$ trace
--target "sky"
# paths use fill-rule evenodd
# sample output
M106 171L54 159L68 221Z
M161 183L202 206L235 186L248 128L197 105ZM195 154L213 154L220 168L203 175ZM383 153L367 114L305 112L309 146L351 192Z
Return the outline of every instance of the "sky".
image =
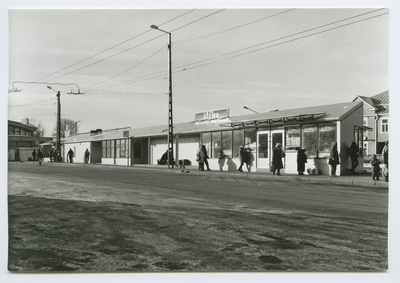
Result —
M9 76L8 119L18 121L28 117L44 124L46 136L51 134L56 124L56 94L46 86L61 92L61 117L77 121L80 133L96 129L107 129L125 127L139 128L155 125L168 124L168 35L150 27L153 23L171 34L173 117L175 123L193 121L196 112L229 108L231 117L251 113L242 107L246 106L257 112L263 112L352 101L357 95L372 96L388 89L388 10L381 7L333 9L287 7L281 8L156 9L14 9L9 11ZM83 95L66 94L80 91Z
M61 92L62 117L79 121L79 131L84 132L99 128L106 129L130 126L134 128L167 124L168 100L168 61L167 36L160 31L149 29L152 24L172 33L173 98L174 122L193 121L196 112L229 108L231 117L250 113L243 105L259 112L352 101L357 95L372 96L390 88L391 121L399 121L398 101L400 69L399 50L400 4L395 0L248 0L158 1L120 0L2 0L0 4L0 64L2 95L0 104L2 147L6 147L7 119L19 121L27 117L42 121L49 136L56 124L56 95L47 85ZM397 201L400 197L399 190L389 190L389 271L384 273L350 274L328 273L324 274L296 273L240 274L187 274L192 282L328 282L397 282L399 277L400 251L398 221L400 213ZM2 282L86 282L91 279L97 282L175 282L188 282L186 277L162 274L72 274L66 275L30 274L22 276L7 273L7 228L0 231L0 277ZM5 149L0 152L1 168L1 187L5 189L0 195L2 228L7 226L7 157ZM399 133L392 127L389 139L394 140ZM36 84L14 83L19 92L5 92L13 89L13 83L22 81ZM398 147L391 147L391 155L399 156ZM397 175L391 176L391 186L399 181ZM390 7L390 18L385 10L374 11L383 7ZM391 171L398 172L397 163L391 163ZM66 94L77 91L77 85L84 95Z

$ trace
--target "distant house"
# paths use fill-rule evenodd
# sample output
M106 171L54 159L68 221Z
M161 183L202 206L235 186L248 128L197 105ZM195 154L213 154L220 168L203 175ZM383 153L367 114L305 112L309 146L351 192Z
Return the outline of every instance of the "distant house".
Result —
M8 121L8 161L28 161L28 159L32 157L33 150L37 150L40 144L53 141L53 137L40 137L34 136L34 132L35 132L37 128L30 124L26 124L9 120Z
M384 146L385 142L389 140L389 91L385 91L372 97L358 96L352 101L362 101L364 110L364 130L365 128L363 145L364 151L364 155L381 154L382 150Z

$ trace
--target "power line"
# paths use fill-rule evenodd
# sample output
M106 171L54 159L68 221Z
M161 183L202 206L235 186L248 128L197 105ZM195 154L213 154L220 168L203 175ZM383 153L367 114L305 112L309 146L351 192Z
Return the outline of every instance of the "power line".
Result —
M61 69L45 76L35 80L33 81L36 82L48 77L77 65L88 60L93 58L106 52L110 50L126 43L143 35L150 31L150 29L139 34L125 40L106 49L88 57L68 66ZM191 10L186 12L163 23L160 25L163 25L179 18L183 16L196 10L197 9L193 9Z
M227 60L237 57L256 52L269 48L275 47L281 45L291 42L323 33L347 26L378 17L388 14L386 13L374 16L332 28L301 37L289 40L269 46L265 47L239 54L234 54L236 53L255 48L259 46L265 45L291 37L309 32L315 30L319 29L346 21L385 9L378 9L373 11L372 11L347 18L327 24L323 25L285 36L272 40L230 52L210 58L184 65L174 68L174 73L185 71L201 67ZM158 72L142 76L137 78L124 81L108 85L96 90L101 90L116 86L119 86L133 83L141 81L160 77L161 74L165 75L165 71ZM204 62L206 63L192 67L188 67L197 64ZM225 57L231 55L231 56L226 58Z
M243 53L230 56L226 58L211 62L196 66L190 68L186 68L183 70L175 72L175 73L197 68L212 64L223 61L228 60L245 55L257 52L274 47L289 43L295 41L313 36L324 33L341 28L361 22L382 16L387 14L389 13L386 13L382 14L363 19L350 23L342 25L325 30L307 35L297 38L278 43L273 45L264 47L254 50ZM229 54L235 53L262 45L266 44L264 43L262 44L261 44L246 48L236 51L228 53L222 56L225 56ZM271 43L278 40L275 40L268 42ZM280 40L283 38L279 39Z
M290 9L279 13L268 16L248 23L236 26L228 29L213 33L205 35L192 38L184 40L176 41L173 43L177 44L195 40L204 38L227 32L244 27L250 25L266 20L273 17L293 11L294 9Z
M138 47L164 36L165 35L160 35L156 37L141 43L129 48L112 55L109 56L97 61L79 68L63 74L57 77L50 79L52 80L65 76L78 71L86 68L104 61L111 58L119 55L126 52ZM191 22L173 30L174 31L178 30L189 25L199 21L210 16L223 11L224 9L212 13L201 18ZM152 30L150 29L145 32Z
M114 76L100 83L98 83L88 87L88 89L90 89L98 85L103 84L118 77L123 74L131 70L147 60L153 56L158 53L165 48L164 46L158 50L144 59L139 62L133 66ZM90 90L86 92L94 91L95 90Z

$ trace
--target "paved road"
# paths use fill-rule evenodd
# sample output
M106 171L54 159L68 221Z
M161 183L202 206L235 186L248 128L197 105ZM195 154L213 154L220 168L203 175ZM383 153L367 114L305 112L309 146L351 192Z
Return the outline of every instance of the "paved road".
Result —
M344 271L385 270L387 266L387 214L388 192L384 188L339 186L331 184L298 183L256 180L209 174L175 174L135 168L70 164L53 164L9 163L9 221L10 239L9 270L18 271L257 271L280 270L309 271Z

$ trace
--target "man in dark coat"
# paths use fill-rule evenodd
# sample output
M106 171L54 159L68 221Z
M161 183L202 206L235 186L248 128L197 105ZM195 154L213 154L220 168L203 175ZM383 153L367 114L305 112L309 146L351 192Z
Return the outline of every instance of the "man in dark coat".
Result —
M304 175L305 167L305 163L307 163L307 155L305 153L306 149L304 148L300 148L298 149L297 158L297 167L298 175Z
M70 149L68 152L68 155L70 163L73 163L73 158L74 154L71 148Z
M356 174L355 168L359 165L358 158L358 151L359 149L356 143L353 141L351 145L348 150L348 154L351 160L351 168L350 170L351 174Z
M279 170L283 168L283 165L282 158L285 157L285 153L282 149L282 147L280 143L277 143L273 151L272 162L272 164L274 165L273 176L277 170L277 175L281 175Z
M332 143L332 148L330 152L329 163L330 166L331 164L331 176L336 177L336 169L338 164L340 164L339 160L339 156L337 148L337 143L335 142Z

